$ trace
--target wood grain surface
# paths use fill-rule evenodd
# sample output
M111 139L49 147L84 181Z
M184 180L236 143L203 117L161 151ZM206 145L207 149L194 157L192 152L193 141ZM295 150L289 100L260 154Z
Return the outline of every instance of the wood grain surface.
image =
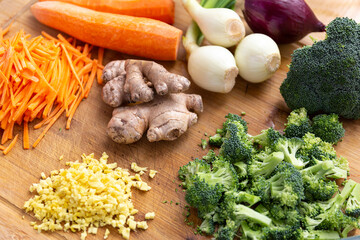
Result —
M154 179L143 178L152 186L151 191L144 193L134 190L135 207L140 210L137 219L143 219L145 213L151 211L156 212L156 219L149 222L149 230L132 232L131 239L172 239L176 240L187 239L201 239L205 237L193 235L194 229L184 223L184 194L178 186L177 170L193 158L203 156L206 152L198 146L205 133L213 134L216 128L220 127L226 114L246 112L245 118L249 123L249 134L257 134L262 129L272 126L278 129L283 129L283 124L289 112L279 92L279 87L286 75L290 61L290 54L297 48L312 42L307 36L299 42L280 46L282 57L282 64L279 71L269 80L260 84L250 84L239 78L235 87L230 94L215 94L200 89L193 84L189 92L202 95L204 102L204 111L199 117L199 122L177 141L150 143L144 138L133 145L119 145L111 141L106 134L106 126L111 116L112 109L103 103L100 97L101 86L94 84L88 99L82 102L74 117L70 131L65 129L65 117L60 118L46 135L36 149L23 150L20 140L7 156L0 155L0 239L79 239L81 234L60 232L48 233L37 233L28 223L35 220L33 216L24 212L22 208L24 202L32 196L29 191L30 185L39 181L41 171L48 175L51 170L65 168L65 162L79 160L82 153L95 153L96 157L100 157L102 152L106 152L110 157L110 162L117 162L119 167L130 168L131 162L160 171ZM0 0L0 26L6 27L10 22L14 22L10 35L22 28L33 36L37 36L43 30L55 36L58 32L38 23L28 9L36 1L18 0ZM326 24L338 16L348 16L360 22L360 0L307 0L320 20ZM352 121L344 120L346 135L344 139L336 148L338 153L348 158L351 168L351 178L360 182L359 134L360 130L360 121ZM185 54L182 48L177 62L161 62L168 70L189 77L186 68ZM185 31L190 21L189 17L178 0L176 0L176 17L175 26ZM105 63L117 59L125 59L131 57L121 53L105 50ZM33 143L42 130L30 129L30 142ZM87 239L103 239L104 229L100 229L96 236L90 234ZM116 230L110 227L111 234L108 239L122 239ZM314 38L323 39L324 33L313 33ZM61 155L65 156L62 162L58 160ZM169 203L163 204L164 199ZM21 129L16 128L15 133ZM179 201L180 205L174 203Z

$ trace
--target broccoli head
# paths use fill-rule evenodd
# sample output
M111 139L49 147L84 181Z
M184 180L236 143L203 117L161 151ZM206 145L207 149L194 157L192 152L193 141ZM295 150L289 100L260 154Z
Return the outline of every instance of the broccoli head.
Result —
M303 139L304 143L301 147L300 152L299 150L300 155L307 157L310 159L315 159L323 161L324 160L332 160L337 158L335 149L333 148L332 144L323 141L318 137L317 137L312 133L308 133L303 136ZM310 165L317 163L313 161Z
M201 224L197 229L207 234L208 235L212 235L215 231L215 223L213 219L213 212L206 214L203 218L203 220Z
M219 184L211 185L207 183L204 179L200 179L199 177L195 175L192 180L191 185L188 185L185 197L185 199L189 205L198 209L199 215L200 217L204 217L207 213L214 212L222 196L222 188Z
M221 147L221 146L223 142L223 136L221 134L217 133L214 135L209 137L209 144L212 146L217 147Z
M227 220L225 226L221 226L218 231L214 234L214 238L217 240L233 240L240 227L239 222L232 220Z
M273 129L274 128L270 128L265 130L264 131L263 129L259 135L253 136L251 137L253 141L263 147L273 148L276 142L283 137L280 132Z
M304 190L302 177L300 172L291 164L283 161L277 165L271 177L266 181L270 181L271 191L271 198L276 201L280 203L281 205L285 205L291 207L295 207L304 197Z
M255 178L260 177L258 176L269 177L277 165L278 164L284 159L284 154L281 152L274 152L270 154L264 151L262 151L256 155L254 160L252 162L248 167L248 173L250 177Z
M298 151L304 143L302 139L300 138L280 138L276 143L274 147L276 151L278 151L283 152L285 161L290 163L296 167L297 169L301 169L308 163L304 161L305 160L297 155Z
M328 160L329 161L319 161L317 164L302 170L301 171L303 180L304 188L305 199L309 201L324 201L328 200L338 191L338 187L335 181L330 180L326 178L326 177L329 172L331 176L333 171L335 167L332 161Z
M222 191L234 190L238 188L238 177L236 171L232 165L232 164L225 160L221 158L219 158L212 163L212 170L207 172L197 172L197 176L208 184L212 186L219 185L222 187Z
M313 130L312 130L315 135L316 136L322 139L323 141L335 144L343 137L344 137L345 131L343 127L342 123L339 122L339 118L337 114L330 114L328 115L324 114L323 114L315 116L312 120L313 120Z
M247 123L241 116L234 114L229 113L229 114L225 116L226 120L223 124L223 131L226 132L228 128L229 123L232 123L238 125L242 125L245 132L246 134L248 130Z
M270 192L271 186L269 181L262 176L260 176L251 180L251 186L249 189L250 193L260 197L262 202L267 203L271 202L270 201Z
M347 202L346 207L346 214L353 217L358 218L360 217L360 184L358 183L357 183L352 192Z
M312 128L310 123L310 119L308 118L306 109L305 108L301 108L299 109L293 110L289 115L287 119L287 123L285 125L285 130L284 128L285 135L286 137L291 138L295 137L302 138L307 132L311 132Z
M232 163L235 163L239 161L247 162L250 161L253 150L252 142L249 140L243 125L239 124L229 123L227 126L227 131L225 136L223 140L223 143L220 149L220 155L227 159Z
M182 186L185 188L187 188L187 187L192 180L194 175L195 175L200 172L210 172L211 168L211 166L203 160L197 159L193 160L195 161L191 161L187 164L181 167L180 168L178 172L179 177L182 182Z
M326 31L327 36L325 40L315 42L312 46L308 46L295 50L292 55L292 59L287 77L280 87L280 91L289 108L296 109L305 107L310 115L320 111L327 113L335 113L346 118L352 119L356 119L360 118L360 57L358 53L360 50L360 26L353 19L345 18L337 18L328 24Z

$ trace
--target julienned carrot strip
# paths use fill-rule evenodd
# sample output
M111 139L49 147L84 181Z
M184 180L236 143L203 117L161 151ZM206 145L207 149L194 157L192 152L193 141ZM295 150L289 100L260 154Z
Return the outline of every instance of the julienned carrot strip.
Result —
M175 8L173 0L139 0L135 1L119 0L116 1L112 0L101 0L103 1L95 0L86 0L88 1L80 0L57 0L60 1L70 3L77 5L81 7L92 9L98 11L119 14L141 17L151 18L165 22L170 24L174 24L174 8ZM49 1L47 0L39 0L42 1Z
M65 110L63 107L52 119L50 122L43 131L34 143L33 146L34 149L38 144L48 131L51 127L61 115Z
M1 145L0 144L0 149L1 151L5 150L5 147Z
M28 122L26 121L24 121L23 142L23 147L24 149L28 149L30 148L29 139L29 135Z
M15 137L7 147L3 150L3 154L5 155L10 152L10 150L14 147L16 143L18 138L18 133Z
M101 46L98 50L98 62L101 66L103 60L104 52L104 48L101 48ZM97 80L98 84L102 84L103 82L101 75L102 77L102 70L97 70Z
M79 51L76 45L76 39L66 39L60 34L58 40L43 32L44 37L40 36L30 39L22 30L9 39L0 39L0 127L4 130L1 137L1 144L5 144L8 140L13 138L13 129L15 123L19 125L24 124L23 135L23 145L24 149L30 148L29 137L29 123L36 118L43 119L34 127L37 128L48 124L41 135L32 146L36 147L43 136L61 115L66 110L68 116L72 118L82 99L89 94L94 77L98 69L104 67L95 60L90 59L92 46L87 45ZM7 149L8 153L15 143L13 140ZM0 151L6 148L0 145ZM0 36L5 31L0 31Z
M72 36L85 42L96 45L100 47L108 48L129 54L160 60L176 60L179 45L181 39L182 31L172 26L162 22L147 18L143 18L114 14L95 11L70 4L56 1L50 1L48 2L39 2L32 5L31 10L33 14L40 22L49 26L67 33Z

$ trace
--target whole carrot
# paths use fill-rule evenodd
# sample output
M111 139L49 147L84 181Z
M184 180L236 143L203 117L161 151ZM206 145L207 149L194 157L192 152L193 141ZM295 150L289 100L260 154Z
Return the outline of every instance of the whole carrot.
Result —
M178 48L180 42L182 31L172 26L157 20L100 12L76 6L72 4L54 1L37 2L32 6L31 10L36 19L42 23L49 26L62 31L81 40L98 46L115 50L128 54L159 60L176 60L177 56Z
M145 17L154 19L162 21L170 24L174 24L174 8L175 8L173 0L56 0L59 1L69 3L94 10L104 12L120 14L139 17ZM39 0L42 1L55 1L53 0Z

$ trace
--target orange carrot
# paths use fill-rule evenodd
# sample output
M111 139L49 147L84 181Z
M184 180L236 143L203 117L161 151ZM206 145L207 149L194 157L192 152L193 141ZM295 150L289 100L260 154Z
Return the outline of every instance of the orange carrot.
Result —
M174 24L174 8L175 8L173 0L115 0L58 0L58 1L70 3L82 7L92 9L97 11L104 12L133 16L138 17L143 17L150 18L162 21L170 24ZM39 0L42 1L50 1L48 0Z
M76 45L76 39L67 39L60 35L56 39L43 32L44 37L39 36L29 40L29 36L21 30L9 39L0 38L0 128L3 129L2 135L0 140L1 144L6 143L9 139L13 139L15 123L19 125L23 124L23 149L30 149L29 136L29 123L36 118L40 119L39 123L35 125L35 129L47 125L32 147L37 146L45 134L65 110L70 119L67 123L67 127L69 128L71 120L82 99L88 95L94 80L97 71L104 67L95 60L90 59L90 52L93 46L87 44L83 52L79 51ZM0 144L0 149L6 154L13 148L18 137L17 134L15 138L6 148ZM10 29L6 28L3 32L0 28L0 35L2 36Z
M104 53L104 48L101 48L101 46L98 50L98 63L101 64L102 64ZM98 69L97 72L97 80L98 84L102 84L103 83L102 76L102 70Z
M23 142L23 148L25 149L29 149L30 146L29 141L29 136L28 123L26 120L24 123Z
M15 137L7 147L3 150L3 154L5 155L10 152L10 150L14 147L16 143L18 138L18 133Z
M31 10L33 14L41 23L62 31L78 39L101 47L108 48L129 54L159 60L176 60L182 33L182 31L168 24L152 19L135 17L99 12L66 3L54 1L48 1L46 2L39 2L32 5Z

